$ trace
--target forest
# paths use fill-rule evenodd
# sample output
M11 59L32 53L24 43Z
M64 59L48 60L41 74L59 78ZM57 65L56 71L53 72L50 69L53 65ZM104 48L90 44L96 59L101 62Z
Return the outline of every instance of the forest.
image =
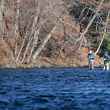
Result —
M92 48L95 52L97 56L96 64L101 64L101 57L103 56L103 52L106 51L110 52L110 0L0 0L0 66L3 67L49 67L53 66L70 67L84 66L87 65L87 55L88 49Z

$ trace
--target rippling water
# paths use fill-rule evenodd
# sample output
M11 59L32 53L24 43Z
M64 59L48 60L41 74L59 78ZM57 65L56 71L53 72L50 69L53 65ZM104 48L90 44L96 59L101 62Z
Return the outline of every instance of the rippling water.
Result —
M52 68L48 69L29 69L25 70L21 69L1 69L0 72L0 110L110 110L110 73L109 71L107 72L100 69L94 70L91 71L87 69L69 68L57 68L55 69Z

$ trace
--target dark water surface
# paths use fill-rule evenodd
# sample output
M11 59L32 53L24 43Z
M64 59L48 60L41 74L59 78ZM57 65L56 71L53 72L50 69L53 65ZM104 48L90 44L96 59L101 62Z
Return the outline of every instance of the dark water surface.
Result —
M69 68L63 68L55 69L51 68L49 69L29 69L25 70L21 69L1 69L0 72L0 110L110 110L110 71L107 72L100 69L95 70L91 71L87 69Z

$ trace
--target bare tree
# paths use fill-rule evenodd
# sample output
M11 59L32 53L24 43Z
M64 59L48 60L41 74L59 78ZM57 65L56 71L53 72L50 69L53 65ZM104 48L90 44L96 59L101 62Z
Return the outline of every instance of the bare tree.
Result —
M107 30L107 26L109 22L110 16L110 12L109 10L106 20L104 30L101 41L95 53L96 55L98 53L100 49L106 35L105 35Z
M34 61L40 53L44 48L48 41L52 36L52 34L55 30L56 28L56 24L52 29L50 33L48 34L44 40L44 42L42 44L37 50L33 56Z
M29 61L29 60L33 58L35 59L41 52L50 38L51 38L51 32L52 34L54 30L55 30L53 26L53 28L50 32L49 31L47 35L44 39L44 40L38 48L36 51L35 48L37 45L38 39L39 39L38 37L39 33L42 28L43 24L44 26L45 24L50 18L54 20L55 23L57 18L56 16L52 14L52 9L51 11L48 5L48 4L47 0L45 3L47 3L46 7L43 3L42 5L43 1L38 1L36 0L37 4L36 2L37 5L36 8L37 6L36 10L37 10L35 15L31 30L30 39L27 43L28 44L25 44L25 42L27 39L28 38L27 35L25 36L19 52L18 51L18 55L16 59L16 62L18 62L20 57L22 53L22 51L24 47L25 46L23 45L27 45L24 52L23 53L23 57L21 61L19 62L23 63L25 60L27 54L29 56L27 60ZM56 5L57 7L56 3L57 3L56 1L55 4L52 5L55 5L53 9L55 9ZM33 45L31 49L30 45ZM29 54L29 50L31 50L30 52L30 56ZM42 6L44 5L45 7ZM52 1L51 3L53 3ZM42 15L40 14L42 13ZM59 12L58 14L60 14ZM42 9L42 12L41 11ZM43 18L44 17L46 18Z
M4 18L5 8L4 4L5 6L5 1L3 0L1 0L0 11L0 22L1 20L0 25L0 31L2 34L2 38L4 33L5 33L4 30Z
M5 3L7 3L3 0L1 0L0 11L0 22L1 20L0 25L0 32L2 37L2 41L5 46L9 49L10 55L9 55L11 58L13 63L14 63L14 59L15 60L13 51L5 40L6 39L4 39L6 35L5 26L5 16L6 10Z
M20 10L20 4L21 0L16 0L16 9L15 22L15 34L16 38L15 36L16 41L15 48L15 57L17 54L18 50L18 46L17 41L20 35L19 34L19 24Z
M80 38L76 41L79 42L80 40L81 44L80 42L80 47L78 48L81 48L82 44L83 40L84 42L85 36L84 38L85 34L89 31L88 30L92 24L98 14L98 13L101 9L102 3L103 5L104 0L101 0L101 1L93 17L92 18L84 31L84 32L81 33Z

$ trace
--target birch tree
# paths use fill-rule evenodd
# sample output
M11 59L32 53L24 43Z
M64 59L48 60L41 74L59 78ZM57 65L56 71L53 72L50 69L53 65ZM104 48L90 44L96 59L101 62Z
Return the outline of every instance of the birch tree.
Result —
M10 55L9 54L10 60L11 58L13 63L14 63L14 59L15 60L13 51L5 40L4 38L6 37L5 34L6 36L5 25L5 19L6 7L5 8L6 1L5 0L1 0L0 11L0 32L2 37L2 41L5 46L9 49Z
M96 55L98 53L100 49L105 37L108 24L110 20L110 10L107 15L105 24L104 29L104 31L102 35L101 41L95 53Z
M20 3L21 1L20 0L16 0L16 9L15 22L15 37L16 41L15 48L15 57L17 54L18 50L18 46L17 41L20 35L19 34L19 23L20 9Z
M3 37L4 31L4 18L5 8L4 4L5 6L5 1L3 0L1 0L1 1L0 5L1 3L0 8L0 30L2 34Z
M57 17L56 16L51 13L53 13L52 10L51 11L48 5L48 2L45 0L45 4L43 3L44 1L35 0L36 5L35 9L36 9L35 13L36 12L34 17L33 22L29 36L28 34L25 34L23 41L21 45L20 49L16 58L16 62L24 63L27 60L28 63L31 59L36 59L37 57L41 52L44 48L50 38L51 38L52 34L56 27L56 24L57 23L54 24L54 22L57 22L56 21ZM38 47L37 43L38 45L38 40L40 39L39 34L43 34L41 33L40 32L45 24L45 23L49 22L47 21L51 19L50 18L54 20L53 24L55 25L55 26L53 26L52 30L49 31L51 32L48 32L46 37L44 39L43 38L41 43ZM55 2L54 6L55 4L55 8L53 7L54 10L56 7L57 6L56 3L59 3L55 1L54 4ZM29 37L29 42L28 40L27 45L26 42ZM24 50L24 45L26 45L26 46ZM37 46L37 50L35 49ZM57 13L59 14L58 10ZM50 0L51 2L52 4L52 1ZM32 46L32 47L29 46L33 45ZM19 58L23 57L22 58L22 59Z
M96 11L93 17L92 18L84 31L85 32L82 32L79 39L77 40L82 42L79 44L81 44L79 48L82 46L82 43L85 38L85 36L84 38L85 34L89 31L88 30L92 24L98 14L98 13L101 9L102 3L103 5L104 0L101 0L101 1L97 9L96 10Z

